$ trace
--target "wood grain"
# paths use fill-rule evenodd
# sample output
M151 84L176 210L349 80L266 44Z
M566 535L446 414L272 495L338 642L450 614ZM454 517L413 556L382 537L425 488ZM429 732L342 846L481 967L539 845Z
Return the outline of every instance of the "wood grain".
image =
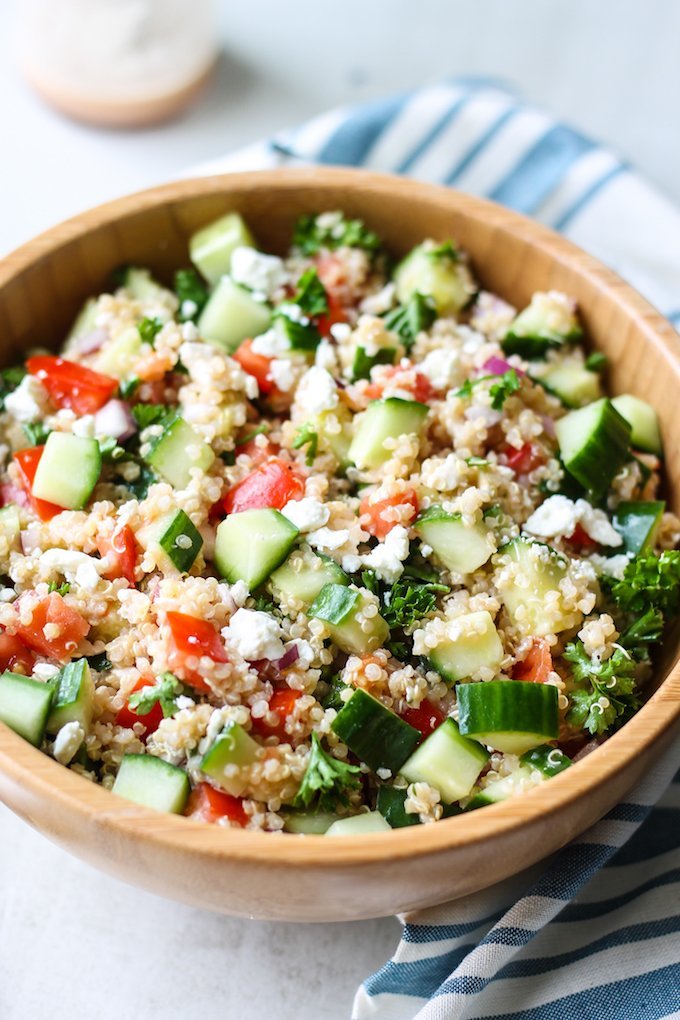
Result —
M228 830L150 811L115 797L66 770L0 725L0 798L44 834L83 859L120 878L166 896L222 912L273 919L340 920L375 916L429 905L488 886L549 855L609 811L673 739L680 719L680 672L676 634L667 644L655 692L639 713L597 751L556 778L513 800L437 824L348 839L283 836ZM636 393L656 406L664 432L669 501L677 511L680 488L680 340L670 325L610 270L547 229L493 204L438 187L359 171L314 168L243 174L177 182L110 203L60 225L21 248L0 265L0 355L7 364L33 343L58 345L83 298L106 286L109 273L121 263L142 263L169 282L174 268L188 264L187 237L197 227L230 208L243 213L265 250L284 251L294 219L302 212L340 208L367 221L398 255L425 237L455 238L469 253L482 285L521 306L536 289L559 288L576 297L592 343L609 355L611 388Z

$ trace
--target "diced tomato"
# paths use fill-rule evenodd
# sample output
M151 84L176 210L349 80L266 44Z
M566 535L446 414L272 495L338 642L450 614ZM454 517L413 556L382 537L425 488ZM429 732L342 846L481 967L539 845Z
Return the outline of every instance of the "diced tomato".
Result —
M578 548L589 550L597 548L598 544L585 530L579 522L575 528L571 535L566 540Z
M30 676L33 667L34 657L30 651L18 636L0 632L0 673L8 670Z
M517 475L527 474L545 462L545 458L542 452L530 443L526 443L520 449L508 448L504 451L506 456L507 464Z
M220 636L210 622L180 612L168 611L166 616L170 631L170 649L168 660L170 670L187 683L202 693L209 693L210 689L198 669L187 665L187 659L206 656L217 663L223 663L228 661L226 650Z
M237 457L244 454L250 457L254 466L258 466L279 452L280 447L268 438L263 444L259 435L258 436L236 444L234 453ZM260 439L259 443L256 441Z
M394 380L399 388L412 393L414 400L425 403L432 397L434 390L428 378L423 374L417 371L414 372L412 366L406 367L399 365L388 367L381 375L379 380L369 384L364 393L370 399L381 399L388 382ZM403 374L403 380L394 378Z
M420 731L424 738L428 736L444 722L445 717L441 711L426 699L417 707L408 707L401 712L401 718L416 729Z
M221 818L225 817L243 827L247 824L248 818L241 799L218 790L206 783L199 783L191 792L184 814L190 817L208 823L216 823Z
M137 553L135 538L132 529L127 525L123 525L115 531L110 538L101 538L97 543L97 547L101 556L111 561L111 566L104 576L112 580L123 577L128 581L131 586L135 586L135 569Z
M302 692L286 688L275 690L269 703L269 710L276 713L279 719L278 723L270 725L261 718L252 720L252 730L260 736L265 737L275 736L281 741L288 741L290 737L286 730L286 721L293 711L297 700L302 696Z
M253 339L246 339L239 346L232 356L241 366L245 372L256 379L261 395L267 395L272 393L278 389L270 376L271 359L252 350Z
M36 603L32 610L32 619L30 624L20 624L16 629L21 640L32 650L47 657L66 662L71 659L80 642L90 630L90 625L79 612L67 605L62 596L55 591ZM21 598L17 604L21 608Z
M539 683L544 683L552 671L552 658L549 644L545 638L534 638L532 646L528 654L523 661L514 664L512 674L515 680Z
M360 504L360 516L369 518L367 523L362 522L362 526L372 535L383 540L397 523L407 523L415 517L418 511L418 498L414 489L409 488L402 492L371 503L370 496L364 497ZM402 518L392 518L390 514L385 512L397 507L403 507L407 509L407 515Z
M316 256L314 261L318 275L327 293L330 302L330 298L338 299L339 293L346 285L347 277L345 264L339 256L331 253Z
M292 465L282 459L274 458L261 465L228 491L222 501L223 510L227 513L236 513L251 509L269 508L282 509L288 501L302 498L305 490L304 482Z
M118 388L117 380L79 364L56 356L40 355L28 359L26 363L27 371L32 375L36 376L48 392L53 402L60 408L71 408L77 415L93 414L109 401Z
M157 730L163 718L161 703L157 702L148 713L140 715L126 703L117 714L115 722L121 727L132 728L134 724L140 723L146 728L142 736L144 740ZM142 676L137 682L130 693L134 693L145 687L155 685L154 677Z
M44 446L36 446L19 451L14 454L14 460L19 469L21 482L25 490L28 501L32 509L41 520L47 521L63 511L62 507L45 500L39 499L32 495L32 486L40 459L44 450Z
M327 295L328 311L325 313L316 317L316 321L317 327L322 336L326 337L330 335L331 327L336 324L347 322L347 316L338 297L328 290Z

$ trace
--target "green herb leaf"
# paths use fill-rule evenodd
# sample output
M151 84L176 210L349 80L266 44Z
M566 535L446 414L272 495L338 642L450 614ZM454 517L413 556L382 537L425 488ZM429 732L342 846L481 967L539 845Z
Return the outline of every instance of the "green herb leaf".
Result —
M167 425L176 413L176 409L164 404L157 404L137 403L132 408L132 414L140 429L143 430L152 425Z
M224 451L219 454L220 459L228 466L233 466L236 461L236 456L235 451L231 450L232 451Z
M468 466L475 467L485 468L489 466L489 461L483 458L476 456L470 456L472 457L465 458L465 462Z
M145 317L137 323L137 329L140 337L143 342L147 342L153 346L156 336L163 327L164 324L160 318L156 317Z
M651 608L644 615L635 620L620 636L617 643L631 653L636 659L641 660L647 659L649 655L649 645L659 641L662 637L664 624L663 614L657 609Z
M52 430L46 426L42 421L35 423L24 423L22 426L27 439L31 445L36 446L43 445L46 441Z
M139 474L132 480L122 479L121 484L125 485L131 493L131 497L140 501L146 498L150 486L157 481L157 477L151 468L143 462L136 460L132 461L137 464L139 468Z
M327 294L315 268L310 267L299 279L296 293L293 300L308 316L317 316L328 312L329 308Z
M384 318L386 328L397 333L402 340L407 350L411 348L418 334L423 331L429 329L437 316L436 310L432 299L417 292L416 291L405 305L399 306L387 313Z
M299 449L308 444L308 447L305 460L307 465L311 466L314 462L317 453L318 443L318 433L309 422L297 429L296 437L293 443L293 449Z
M327 681L328 689L326 693L320 700L320 702L324 708L332 708L339 711L345 703L340 694L349 688L340 678L340 674L336 674Z
M601 352L595 351L588 355L585 361L585 368L590 371L597 373L603 372L607 366L607 357Z
M142 381L138 377L133 376L120 382L119 387L120 396L124 399L129 399Z
M196 321L208 300L208 289L194 269L189 268L179 270L175 273L174 284L175 292L179 301L179 308L178 317L180 322L191 321Z
M599 663L588 656L582 643L578 641L567 645L563 658L572 665L572 678L576 686L571 695L571 706L567 714L568 724L586 730L592 734L602 734L614 726L622 723L640 706L641 700L636 687L635 677L636 663L628 653L618 647L609 659Z
M184 686L171 672L164 672L159 678L155 684L144 687L132 694L128 700L129 706L140 716L146 715L153 709L156 704L160 704L164 717L172 716L177 709L176 698L185 692Z
M370 569L365 569L360 572L361 586L375 595L379 595L380 589L378 578L375 572Z
M398 660L405 662L409 655L409 647L405 641L394 640L396 641L386 641L384 647Z
M275 309L272 317L277 325L277 329L281 331L288 340L291 350L308 352L315 351L321 339L321 335L315 323L305 315L301 314L301 321L296 317L297 313L293 310L299 307L290 303L283 303Z
M359 767L338 760L324 751L317 733L312 733L311 748L306 771L300 787L293 803L294 807L310 808L314 802L319 810L332 810L339 804L347 804L347 790L360 788L360 781L356 776L360 771Z
M422 619L436 607L436 592L441 591L447 591L446 586L428 583L422 584L412 582L401 577L385 592L381 614L391 629L396 628L405 628Z
M70 583L66 582L59 584L53 581L48 584L48 593L56 593L60 595L65 595L69 592L71 587Z
M468 398L472 396L473 388L484 382L494 380L489 389L492 400L491 405L493 409L501 411L506 399L520 388L521 382L515 369L510 369L501 376L491 375L481 376L475 379L469 379L458 389L453 394L458 397Z
M658 556L653 552L644 552L635 557L627 566L621 580L608 582L612 597L621 609L630 612L640 614L646 613L649 609L658 609L664 614L675 615L680 608L680 550L666 550Z
M102 459L106 463L114 462L129 458L129 453L124 448L120 446L115 438L107 436L99 439L98 442Z
M27 373L24 365L17 365L0 370L0 410L4 409L6 396L15 390L19 385Z
M97 672L105 672L112 669L112 663L108 659L105 652L86 657L89 665L91 669Z
M333 218L327 213L320 215L303 215L296 223L293 236L293 245L304 255L314 255L324 248L332 250L345 246L359 248L374 254L381 248L381 241L376 233L366 228L360 219L350 220L346 219L338 212Z
M432 248L427 251L428 257L435 260L447 260L455 262L459 261L459 254L454 244L451 240L447 240Z
M254 597L254 610L271 614L278 611L278 607L274 601L266 594L259 594Z

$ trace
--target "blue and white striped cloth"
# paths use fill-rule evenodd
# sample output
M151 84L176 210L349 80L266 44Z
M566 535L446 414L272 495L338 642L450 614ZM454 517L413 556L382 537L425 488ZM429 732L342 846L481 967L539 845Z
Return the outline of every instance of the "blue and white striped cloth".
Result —
M677 744L630 795L597 825L550 860L506 882L468 898L404 916L403 936L393 958L359 988L354 1002L353 1020L628 1020L680 1017L680 780L670 782L680 763ZM354 165L449 184L468 192L488 197L547 223L617 270L680 327L680 212L614 153L493 83L458 81L330 113L199 169L201 173L315 163Z

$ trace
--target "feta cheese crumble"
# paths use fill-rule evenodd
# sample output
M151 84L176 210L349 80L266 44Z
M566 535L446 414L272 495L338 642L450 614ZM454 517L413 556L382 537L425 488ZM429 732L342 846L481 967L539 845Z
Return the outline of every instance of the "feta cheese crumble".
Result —
M269 298L288 281L288 275L283 262L279 257L264 254L251 247L239 246L232 252L230 267L230 275L235 282Z
M401 525L397 525L388 532L383 542L379 544L368 553L361 557L363 565L375 571L379 578L389 584L394 583L403 573L403 561L408 557L409 547L408 530Z
M95 590L100 579L100 571L105 570L107 565L104 559L97 559L79 551L54 548L47 550L40 555L40 566L49 572L53 571L63 574L67 581L91 591Z
M584 499L573 501L562 495L557 494L550 497L544 501L525 523L524 530L538 537L570 537L579 524L593 541L609 547L620 547L623 543L622 537L613 527L604 511L593 507Z
M222 630L222 634L229 645L247 661L254 661L262 659L278 660L284 655L285 649L282 639L283 632L278 622L266 612L239 608L232 617L227 627Z
M45 416L48 402L48 396L46 390L35 376L27 374L16 389L5 397L5 409L23 424L34 423Z
M58 732L54 742L53 751L54 758L63 765L68 765L72 760L78 751L85 737L85 732L82 726L76 721L72 721L65 724Z
M338 405L339 399L337 388L335 381L328 371L315 365L304 374L298 385L295 400L296 406L304 416L309 417L333 409Z
M300 532L314 531L321 528L328 522L330 515L328 507L312 497L304 497L303 499L289 501L280 512L297 527Z

